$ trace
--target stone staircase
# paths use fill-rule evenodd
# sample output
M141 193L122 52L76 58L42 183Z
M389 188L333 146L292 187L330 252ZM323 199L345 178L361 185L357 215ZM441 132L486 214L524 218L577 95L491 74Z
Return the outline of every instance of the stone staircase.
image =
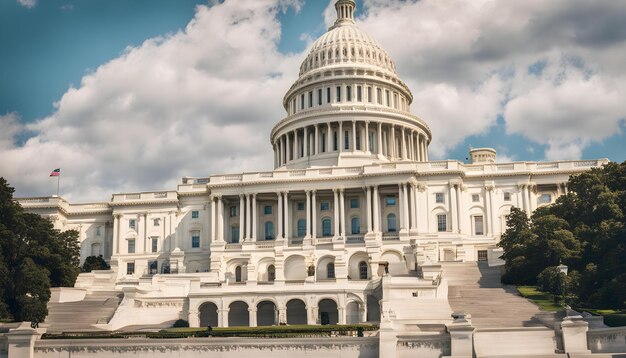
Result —
M44 323L49 324L48 333L70 332L81 331L102 331L94 324L106 324L114 314L123 296L122 292L112 291L96 291L87 294L82 301L58 303L52 302L48 302L48 315Z
M543 327L541 323L532 317L542 312L538 307L528 300L520 296L513 285L503 285L500 281L500 267L488 267L487 263L467 262L442 262L442 268L449 285L448 297L450 305L453 311L461 311L471 314L472 326L485 328L492 327Z

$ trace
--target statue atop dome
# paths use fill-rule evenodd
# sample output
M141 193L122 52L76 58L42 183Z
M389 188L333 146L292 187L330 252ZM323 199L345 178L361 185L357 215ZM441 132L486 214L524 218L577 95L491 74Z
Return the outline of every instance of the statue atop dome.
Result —
M333 26L329 28L329 30L341 26L351 24L355 24L354 15L356 4L354 0L339 0L334 4L337 12L337 19Z

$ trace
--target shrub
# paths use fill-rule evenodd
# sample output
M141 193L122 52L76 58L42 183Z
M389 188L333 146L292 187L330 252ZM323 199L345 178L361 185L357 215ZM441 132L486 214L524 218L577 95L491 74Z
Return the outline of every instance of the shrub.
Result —
M179 320L175 321L172 327L176 328L185 327L189 327L189 322L183 319L177 319Z

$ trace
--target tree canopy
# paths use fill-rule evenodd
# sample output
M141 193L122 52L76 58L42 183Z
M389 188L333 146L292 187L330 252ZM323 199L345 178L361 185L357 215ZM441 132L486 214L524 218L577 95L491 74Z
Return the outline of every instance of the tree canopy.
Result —
M536 284L539 273L546 272L542 275L544 283L554 270L545 270L563 263L569 267L571 286L577 303L588 307L619 308L626 308L626 162L620 164L612 163L571 177L568 182L569 194L559 197L554 204L537 209L530 219L521 209L513 208L507 219L508 228L503 235L499 245L504 248L505 272L502 279L505 283L526 284Z
M5 179L0 177L0 318L21 321L42 322L47 314L47 303L50 298L50 287L73 286L79 271L78 267L80 258L78 232L74 230L61 232L55 229L51 221L35 214L25 212L13 197L14 190Z

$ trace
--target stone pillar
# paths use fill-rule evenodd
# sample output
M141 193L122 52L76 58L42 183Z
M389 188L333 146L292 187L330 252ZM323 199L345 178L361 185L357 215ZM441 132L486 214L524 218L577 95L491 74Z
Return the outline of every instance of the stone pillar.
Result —
M394 159L396 158L396 150L395 131L395 125L392 124L391 127L390 135L391 139L390 141L391 143L390 157Z
M364 141L365 145L364 151L369 154L371 154L369 143L369 121L366 121L365 124L365 137Z
M190 309L188 315L187 320L189 324L189 327L199 327L199 313L198 311L194 309Z
M306 228L305 239L309 239L311 237L310 232L311 234L311 193L308 189L306 192Z
M143 237L143 253L146 254L148 253L148 241L147 243L148 238L147 229L148 231L147 224L147 213L143 213L142 215L141 213L141 219L143 223L143 227L141 236Z
M327 124L327 132L326 134L327 138L325 152L331 152L333 151L332 134L331 125L329 121Z
M375 233L380 233L380 200L378 192L378 186L374 186L373 189L373 211L374 223L373 228Z
M410 231L415 232L417 232L417 191L416 184L414 183L410 183L408 187L410 188L410 192L411 196L410 200L411 210L411 220Z
M307 324L309 325L313 325L317 324L317 308L307 304L306 306L307 314Z
M300 159L300 154L299 137L298 130L294 130L294 160L297 160L299 157Z
M456 219L457 219L456 211L455 198L456 198L455 191L455 186L453 183L449 183L449 210L450 226L449 231L454 232L456 231L457 227Z
M36 329L31 328L30 322L21 322L17 328L11 330L5 334L8 353L8 358L34 358L34 348L35 342L39 337L40 335Z
M342 237L345 238L346 234L345 217L345 205L344 190L342 187L340 190L340 232Z
M401 152L401 156L403 160L406 160L407 158L406 138L405 132L405 128L403 126L401 129L402 140L401 145L402 145Z
M224 207L222 197L221 195L217 197L218 199L218 238L221 242L225 240L224 233Z
M312 229L311 227L312 235L311 233L312 239L316 239L317 218L317 211L316 196L316 192L314 189L312 192Z
M333 199L334 205L334 211L333 209L334 215L334 237L338 237L340 236L339 227L339 204L338 193L338 189L333 189L334 197L334 201Z
M353 120L352 123L352 138L353 138L352 142L351 151L354 152L356 151L356 121Z
M281 155L282 159L281 161L281 165L284 165L287 161L287 145L288 147L286 136L284 135L282 136L281 137Z
M319 128L319 124L315 124L314 141L315 141L314 148L315 153L314 154L316 155L320 153L320 145Z
M251 237L252 241L256 241L257 225L257 210L256 193L255 193L253 194L252 195L252 226Z
M366 200L367 220L367 232L369 235L372 231L372 197L371 188L372 187L368 186L365 188L366 192Z
M535 189L535 185L534 184L530 184L528 187L528 193L529 213L530 215L534 211L535 207L533 199Z
M289 133L286 133L285 135L286 141L285 156L286 158L285 163L289 162L292 152L290 149L290 138Z
M345 307L338 307L338 324L343 325L347 324L346 323L346 311Z
M403 209L404 211L403 198L403 188L402 184L398 184L398 211L399 231L403 231L405 227L404 220L404 216Z
M289 203L288 196L289 192L285 191L284 193L283 191L284 201L284 228L285 226L284 235L285 239L290 239L291 235L291 227L289 217Z
M402 184L402 189L403 198L402 202L403 206L403 213L404 231L408 230L409 226L409 218L408 191L409 185L405 183Z
M246 203L245 206L245 230L244 228L245 234L245 241L249 241L251 237L251 214L250 216L251 210L251 199L250 194L245 194Z
M250 307L249 309L248 307L249 315L249 326L252 327L256 327L257 325L257 308L255 307Z
M383 145L382 128L382 124L380 121L378 124L377 132L378 144L376 149L377 149L378 154L383 155Z
M527 197L525 189L526 186L523 184L519 184L521 185L518 185L519 194L521 194L517 197L521 196L522 206L522 210L523 210L528 214L529 214L527 206Z
M303 157L308 157L309 147L309 142L308 128L306 127L304 127L303 132Z
M210 197L211 203L211 238L212 242L216 242L217 240L216 220L217 214L217 210L216 205L215 198L212 194Z
M587 340L588 324L581 316L568 316L562 321L561 326L563 340L563 344L565 353L591 354L591 352L588 348Z
M342 121L339 121L338 124L338 150L340 154L343 150L344 146L344 137L342 133Z
M240 193L239 219L239 242L243 242L245 238L244 235L246 231L247 226L244 224L245 212L245 206L244 201L245 195Z
M277 203L278 201L277 208L278 206L277 215L277 239L282 239L283 237L283 209L282 207L283 201L282 197L281 192L277 192L277 199L278 197Z
M451 337L451 355L448 357L455 358L473 358L473 335L475 328L471 326L471 321L466 318L466 314L458 314L454 313L454 320L451 324L445 325Z
M221 327L227 327L229 326L228 317L229 309L219 309L217 310L218 316L218 326Z
M120 221L121 216L120 214L116 214L114 215L113 242L113 251L112 249L113 254L119 254L119 249L120 243L119 245L120 233Z
M461 194L461 188L462 184L459 184L455 186L456 199L456 203L457 227L457 232L461 234L462 222L462 214L461 209L462 205Z

